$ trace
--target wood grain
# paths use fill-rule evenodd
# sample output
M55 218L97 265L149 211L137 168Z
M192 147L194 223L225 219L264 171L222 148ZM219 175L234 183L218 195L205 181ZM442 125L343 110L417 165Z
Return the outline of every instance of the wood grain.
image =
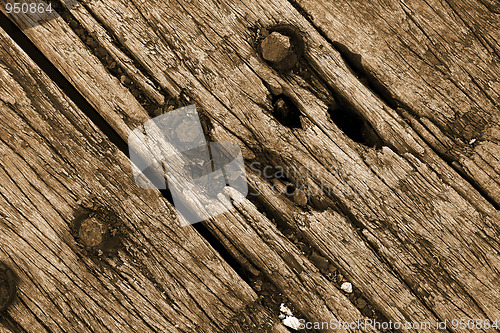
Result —
M13 320L25 330L34 332L137 331L153 331L184 332L215 331L229 324L232 317L246 306L256 301L256 294L207 243L192 227L181 228L171 205L156 192L139 189L133 180L130 161L108 141L83 114L36 66L12 41L4 32L0 30L0 64L1 154L1 195L0 260L9 264L19 277L18 299L8 311ZM81 209L92 210L98 207L114 212L118 218L122 235L122 244L116 253L89 255L76 240L70 226Z
M88 16L92 15L113 35L160 86L175 97L183 90L212 123L211 135L215 140L239 142L248 161L311 171L296 180L313 192L306 208L296 205L295 210L307 214L296 223L296 216L283 214L291 210L289 202L280 212L287 223L306 235L312 245L338 265L389 319L400 320L411 318L450 320L458 318L494 319L499 317L499 216L495 208L441 157L446 147L455 145L454 139L434 133L451 132L456 125L441 114L416 117L413 109L402 112L385 97L381 98L351 71L335 43L338 37L326 39L287 1L222 2L215 1L169 2L165 1L135 2L124 1L95 1L70 9L83 26L90 27ZM307 47L304 62L309 67L313 82L323 82L323 92L295 72L284 75L269 68L259 57L254 48L255 28L270 26L279 22L295 24L303 33ZM293 260L283 259L271 240L261 239L260 223L269 231L273 227L245 200L233 224L244 230L254 230L244 243L228 227L223 217L207 223L211 230L232 243L247 259L283 289L283 284L278 277L274 277L259 256L271 258L281 263L277 266L283 273L294 266ZM86 67L67 71L80 59L92 58L89 52L74 51L70 57L50 46L58 45L66 50L80 50L80 43L62 20L58 19L26 31L27 35L66 76L88 76ZM369 122L384 142L384 147L378 150L355 143L329 119L328 108L331 99L343 102ZM473 86L469 93L485 108L468 114L492 120L491 135L480 144L489 147L481 153L493 162L497 155L494 103ZM273 117L272 96L285 93L300 110L300 129L290 129L282 125ZM493 163L490 169L460 155L456 163L474 171L468 173L494 199L496 188L487 178L497 179ZM89 91L86 83L73 81L105 119L117 119L113 109L101 107L97 102L104 93L98 90ZM406 81L390 87L411 87L414 96L419 96L420 84ZM124 139L134 122L113 124ZM324 24L323 16L334 15L332 8L311 15ZM319 315L303 305L303 300L296 299L296 304L312 317ZM277 202L274 196L262 189L262 201ZM117 82L111 80L105 91L121 91ZM343 262L352 252L352 245L361 258ZM343 226L342 234L349 246L338 240L339 229L331 223ZM395 291L403 293L395 306L390 306ZM456 85L434 81L435 90ZM258 255L254 250L253 241L266 251ZM127 119L144 119L130 112ZM246 226L246 221L258 221L257 226ZM392 60L383 66L398 65L398 61ZM468 103L464 96L454 103ZM397 69L402 76L409 68ZM373 278L382 273L387 279ZM272 240L280 233L274 229ZM357 50L343 41L352 52ZM96 68L103 72L103 67L97 63ZM424 97L416 102L425 104ZM468 57L478 57L472 52Z
M264 217L260 216L260 227L271 228L270 236L264 238L250 228L246 220L245 216L236 211L227 216L223 215L214 219L207 225L213 230L218 229L222 230L224 235L230 235L233 244L236 238L240 238L241 234L236 234L228 233L228 229L231 229L237 226L247 229L248 237L243 239L238 242L238 250L245 253L252 264L256 265L272 281L284 292L286 291L292 301L299 311L310 320L314 320L319 321L325 318L337 320L348 321L364 320L364 318L349 300L334 285L319 274L317 270L297 249L293 244L286 240L282 240L282 244L281 252L277 252L275 242L279 234L270 221ZM218 315L218 322L206 321L205 326L214 325L204 329L211 331L215 331L225 326L223 320L228 320L239 314L239 312L232 313L216 303L211 304L213 299L200 292L199 297L204 298L195 302L200 302L204 310L208 307L214 311L221 311ZM290 267L295 267L297 260L303 263L304 267L298 272L293 271ZM71 109L66 110L64 115L69 117L69 115L82 117L82 114L72 115L78 111ZM126 202L132 204L131 199L126 199L128 192L122 194L118 202ZM257 306L255 312L249 318L259 318L259 311L265 311L261 308ZM237 302L229 301L234 306L240 306L246 301L242 295L241 300ZM187 296L181 293L176 295L171 296L172 302L176 302L176 298L184 298ZM128 211L123 213L131 218L140 213L133 211ZM112 86L108 86L108 92L120 93L120 90ZM220 293L225 294L229 292L237 296L239 295L231 291L220 291L214 288L214 293ZM328 304L328 300L333 300L340 305L336 308ZM144 255L138 249L133 253L143 259ZM151 270L159 274L152 261L147 263L151 265ZM136 241L138 247L142 247L141 243L147 241L141 238ZM160 241L156 246L162 249L168 247ZM123 170L130 178L132 175L132 169ZM291 258L287 251L294 251L295 255L297 259ZM147 204L151 200L149 196L143 199L143 204ZM109 176L119 182L120 178L118 175ZM136 188L138 187L125 182L121 186L129 186ZM243 283L240 279L232 277L235 279L234 283ZM106 119L113 119L116 115L105 116ZM256 327L261 327L264 323L254 323ZM197 252L190 253L190 258L194 258ZM72 59L79 62L79 57L75 55ZM188 322L185 318L179 317L179 321ZM204 325L198 324L197 329L203 329ZM241 326L241 330L247 330L248 326ZM219 268L210 264L211 268L217 270ZM150 192L142 190L140 195ZM163 204L171 208L167 202L163 201ZM220 268L222 271L229 269L228 267ZM209 254L206 254L198 259L201 260ZM246 297L252 299L253 294L249 291L251 295ZM214 279L212 283L221 283ZM162 261L161 264L167 266L167 263ZM155 274L154 281L159 278ZM221 301L225 302L223 296L221 296ZM54 137L55 142L60 137ZM215 316L217 312L209 313ZM238 330L238 325L232 328ZM198 251L205 251L201 247ZM263 256L269 260L262 260ZM9 62L9 66L15 66ZM68 128L65 132L71 132ZM278 271L281 275L275 275ZM286 275L286 281L282 278ZM168 267L172 269L177 269L169 266ZM8 37L4 37L7 42ZM109 204L111 208L114 204ZM99 279L104 278L99 275ZM242 287L240 288L248 288L248 286ZM44 132L43 135L49 135ZM153 214L153 211L147 214ZM233 226L227 223L233 223ZM196 315L193 312L191 316ZM99 67L94 70L98 71ZM55 43L59 42L55 39ZM171 221L175 223L179 221ZM269 269L270 265L273 269Z
M433 148L468 176L498 204L500 200L498 158L500 154L499 139L500 72L499 51L500 26L497 14L491 12L480 1L377 1L368 3L359 1L341 2L305 0L292 1L310 17L314 26L339 48L344 50L351 65L371 79L372 86L384 88L378 90L389 103L410 113L412 126Z

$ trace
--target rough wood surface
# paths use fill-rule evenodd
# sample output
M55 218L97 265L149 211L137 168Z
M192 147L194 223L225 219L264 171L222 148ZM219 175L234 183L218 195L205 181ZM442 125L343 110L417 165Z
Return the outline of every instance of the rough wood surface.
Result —
M323 277L317 270L298 250L292 243L285 239L279 243L275 242L280 237L278 232L267 218L258 215L254 207L255 217L259 221L250 227L246 219L246 215L236 212L216 218L208 224L211 229L219 229L237 245L239 251L244 252L251 262L255 265L289 297L294 305L308 320L323 321L337 320L348 321L364 320L364 318L347 297L342 294L337 287ZM231 318L229 311L219 317L220 322L215 322L208 330L214 331L225 326L222 321ZM243 228L248 236L243 239L239 233L230 233L227 229L235 231L237 227ZM264 228L270 229L263 238L251 228ZM258 318L258 311L264 311L257 307L255 313L251 313L250 318ZM211 298L205 297L203 305L211 302ZM109 91L120 91L113 86L108 86ZM128 194L124 192L122 199L125 203L131 200L124 200ZM234 302L234 306L241 305L245 298L238 302ZM214 289L214 293L226 293L228 292ZM64 112L70 114L77 111L69 109ZM139 213L130 211L123 213L130 215ZM130 178L131 170L124 171ZM214 302L213 309L221 307ZM242 283L240 279L235 278L235 283ZM155 245L161 248L165 245L161 243ZM78 62L80 58L75 55L74 60ZM119 186L131 186L127 182ZM248 326L242 326L242 330L248 330ZM177 297L181 298L186 297L180 293ZM190 253L193 258L198 254ZM149 202L149 196L143 200ZM255 323L255 327L260 327L259 323ZM229 269L216 267L212 269ZM206 325L213 324L209 320ZM4 37L7 45L8 38ZM14 65L11 61L6 64ZM175 296L170 297L176 301ZM240 239L236 244L235 239ZM297 264L300 268L297 272ZM112 177L118 179L117 175ZM293 255L288 251L292 251Z
M375 1L371 2L353 1L345 2L339 1L294 0L293 2L307 14L311 21L346 57L352 66L370 79L373 87L384 87L377 91L394 107L418 124L414 128L436 151L473 179L496 203L500 203L499 135L500 127L500 60L500 21L497 13L491 11L479 1Z
M128 159L115 148L4 33L0 30L0 108L1 112L0 225L0 260L9 264L19 277L18 298L8 311L8 315L24 330L34 332L130 331L211 332L229 325L233 316L257 299L255 293L207 243L192 227L180 228L172 206L156 192L143 190L135 185ZM114 210L118 218L122 244L116 252L91 254L77 242L71 226L80 209L99 208Z
M67 3L76 19L89 30L92 17L100 22L163 89L175 97L183 90L212 122L211 136L217 140L237 142L242 146L246 160L313 171L297 180L314 191L306 207L278 198L266 188L269 179L254 180L261 197L256 201L265 202L289 225L304 234L311 244L340 267L346 276L391 320L409 320L496 319L500 317L499 252L499 214L491 204L432 149L444 155L438 144L455 146L455 137L449 142L434 133L460 131L460 121L452 122L440 113L453 92L441 99L443 93L419 95L422 86L413 81L389 85L389 90L407 104L410 98L395 90L402 86L414 88L412 103L421 103L403 112L387 98L381 99L347 67L338 49L347 57L343 44L353 53L362 53L345 42L339 47L337 34L328 41L287 1L261 1L221 3L217 1L200 1L176 3L158 1L134 2L125 1L94 1L73 8L74 3ZM284 282L270 272L261 256L279 264L275 268L289 277L294 264L274 247L280 231L273 230L270 237L263 237L262 230L272 230L273 226L244 200L233 223L242 230L252 230L243 243L238 233L233 234L225 219L215 219L207 224L214 233L227 240L254 265L283 289ZM306 79L297 73L282 74L274 71L261 60L254 48L255 28L270 26L280 21L296 25L305 37L307 48L305 59L312 78ZM475 153L486 147L487 163L475 163L474 158L461 155L454 161L468 166L469 174L490 197L495 199L498 187L480 175L498 180L493 161L498 157L494 86L486 94L470 83L461 93L475 98L482 109L472 109L470 100L456 99L454 108L465 107L469 116L489 119ZM27 35L66 76L93 77L88 68L75 66L76 62L90 63L91 53L80 51L81 43L62 20L58 19L26 31ZM384 147L378 150L352 142L329 118L327 109L332 100L341 101L364 117L383 140ZM144 118L128 112L126 124L111 123L120 113L96 103L110 91L121 91L120 83L110 79L104 94L99 90L89 91L84 80L72 82L125 139L128 129ZM300 128L289 129L273 118L272 96L285 93L300 110ZM296 305L313 318L324 316L303 304L304 300L296 300ZM332 8L310 15L324 24L323 15L336 15ZM384 58L370 58L368 49L361 58L363 66L366 57L374 64ZM448 87L435 79L430 89ZM93 63L98 71L107 75L101 64ZM439 50L438 46L429 46L430 54ZM308 270L308 278L314 279L314 270ZM422 106L439 101L438 107ZM262 253L255 252L256 246L266 250ZM398 68L403 76L408 67ZM387 63L396 66L401 63L395 60ZM495 81L491 73L483 77ZM380 40L372 49L383 46ZM393 82L386 77L380 82ZM257 222L247 227L247 221ZM23 20L16 21L22 28Z
M356 287L360 288L364 295L380 309L385 309L385 314L392 320L403 320L403 318L411 322L434 322L438 320L398 277L392 272L390 267L368 246L363 238L346 217L330 209L323 212L307 212L297 207L284 195L277 196L272 185L259 179L256 175L250 175L249 180L252 185L261 195L261 203L268 213L279 221L290 225L300 230L312 244L316 244L320 252L335 263Z

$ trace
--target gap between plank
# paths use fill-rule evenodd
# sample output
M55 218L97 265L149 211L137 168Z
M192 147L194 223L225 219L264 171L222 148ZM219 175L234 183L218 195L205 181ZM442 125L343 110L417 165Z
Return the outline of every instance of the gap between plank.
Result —
M97 111L60 72L45 56L4 13L0 11L0 26L30 58L72 101L113 144L124 154L129 158L128 145ZM212 247L232 268L247 284L248 280L244 273L244 268L228 251L216 237L201 223L197 223L192 225L197 231ZM173 204L172 195L168 189L159 192L163 197Z
M468 183L489 203L496 209L499 210L500 206L480 185L459 166L454 165L457 160L452 160L434 148L430 142L416 129L412 125L401 113L405 111L417 121L420 122L414 111L402 101L394 97L386 86L381 82L369 71L364 68L362 64L355 59L356 54L340 43L332 40L325 34L321 28L316 25L307 11L303 8L294 0L287 0L330 45L338 52L348 68L359 78L364 78L366 82L360 81L363 85L379 98L388 106L394 110L415 132L430 148L430 149L461 177Z

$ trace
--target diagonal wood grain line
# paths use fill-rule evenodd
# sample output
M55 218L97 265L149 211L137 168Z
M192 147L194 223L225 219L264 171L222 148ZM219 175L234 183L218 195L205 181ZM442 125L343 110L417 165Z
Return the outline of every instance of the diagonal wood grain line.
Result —
M127 144L100 114L61 73L36 47L22 32L18 27L14 25L4 13L0 12L0 25L16 42L58 86L92 121L123 154L128 155L129 153ZM216 238L207 230L203 224L197 224L193 226L221 255L233 268L236 272L240 272L241 266L230 254L217 238ZM172 202L172 196L169 190L165 189L160 192L168 201Z
M266 228L267 233L265 238L260 235L261 231L250 228L241 214L236 211L214 219L211 231L217 226L226 234L228 229L243 228L244 233L230 234L232 240L250 258L253 263L257 263L259 267L273 283L277 284L282 292L290 293L292 302L298 310L306 317L317 321L324 320L328 321L333 320L349 321L364 320L364 318L349 300L330 281L326 280L292 243L285 239L276 244L275 239L279 239L279 233L267 218L260 216L255 222L254 229L259 224L261 228ZM196 326L201 327L219 323L218 327L223 328L222 322L226 315L216 319L213 315L214 308L210 308L210 312L204 313L212 320ZM213 301L212 296L206 299L194 297L194 301L200 301L199 307L204 312L207 306ZM156 271L149 269L149 273L154 274L154 280L146 274L147 278L154 283L158 278L161 283L166 283L165 278L161 279ZM251 325L258 331L259 327L268 326L270 322L256 322ZM214 288L215 297L225 299L227 292L219 292ZM256 311L252 318L262 318L262 309L257 306ZM248 203L246 209L256 212L252 204ZM230 331L239 331L246 328L235 326ZM129 277L131 272L123 272L118 276ZM239 306L241 301L236 302L230 302L230 306ZM188 312L191 320L197 314ZM144 204L148 204L150 197L144 198ZM151 325L161 325L152 321L147 321ZM300 270L296 271L297 263L300 263ZM64 110L71 115L74 110ZM115 93L121 89L114 89L111 93ZM158 259L167 259L160 255ZM209 331L213 331L216 327L212 327ZM223 312L225 307L218 310ZM183 325L190 325L183 321ZM126 173L131 176L130 170ZM111 177L116 180L120 177ZM127 118L134 121L133 117ZM242 327L247 327L248 322ZM139 227L134 231L140 231ZM235 282L241 281L236 278ZM234 274L230 269L229 273ZM123 105L123 110L127 109ZM157 246L162 246L160 242ZM119 118L115 116L114 120ZM171 298L176 299L173 295ZM334 306L329 302L333 302Z
M315 189L325 183L333 190L333 194L317 192L312 201L333 209L332 201L345 208L363 228L363 234L405 282L390 278L388 287L367 265L370 276L362 276L342 259L342 253L372 258L371 247L358 252L342 244L334 251L327 251L326 239L331 242L337 239L328 223L335 223L335 214L314 215L307 209L300 209L306 217L300 223L314 245L331 260L338 263L348 276L357 278L360 289L392 319L413 318L433 318L426 306L441 319L451 319L463 316L474 318L495 318L498 311L498 278L497 227L498 212L445 163L409 128L397 113L375 96L352 75L337 52L287 2L271 3L266 1L221 3L212 1L188 3L154 1L146 3L117 1L110 3L97 1L72 9L72 13L84 26L91 10L107 29L123 36L122 44L143 65L167 91L172 82L188 91L189 95L212 120L214 138L223 141L244 141L245 157L252 161L265 151L274 165L304 167L321 172L302 180ZM252 44L253 32L248 28L272 25L280 21L297 24L307 38L308 49L306 60L334 93L347 101L369 121L389 146L378 150L366 149L352 142L328 119L325 102L316 97L306 81L294 74L282 76L271 70L258 59ZM71 65L76 57L83 64L93 58L91 54L77 51L81 44L59 19L44 24L44 29L31 29L25 32L48 57L73 79L83 76L90 80L96 78ZM271 115L270 96L273 89L282 90L297 105L301 113L302 129L290 130L280 125ZM243 242L226 227L226 220L207 222L214 232L224 233L257 266L272 278L272 272L247 243L258 240L258 235ZM103 106L96 109L126 137L127 129L139 122L133 110L116 110ZM108 91L101 92L89 91L83 80L73 84L96 104ZM391 305L391 290L404 290L409 297ZM119 113L128 114L125 124L114 121ZM269 223L265 218L251 219L259 225ZM244 220L234 222L243 230L248 230ZM247 210L256 214L250 206L241 208L240 212ZM323 240L318 238L319 230L326 234ZM353 236L354 230L346 229L347 235ZM54 52L52 45L64 46ZM225 127L238 134L235 138ZM193 35L201 29L206 34ZM386 266L375 259L385 271ZM21 18L16 24L24 25ZM121 87L115 81L113 87ZM281 283L278 276L274 281Z
M499 155L498 138L499 73L497 43L500 28L497 18L478 2L474 0L457 3L433 1L389 1L383 7L378 3L337 2L294 0L290 1L324 37L355 54L359 69L368 75L369 81L384 87L385 99L396 105L409 121L411 126L458 172L498 209L498 172L494 158L489 157L483 161L478 157L483 150L495 155Z
M216 331L228 324L232 317L247 305L257 301L254 292L200 236L193 228L181 228L175 220L172 206L157 193L145 193L135 185L130 168L130 162L21 50L0 29L0 51L2 55L0 68L1 150L0 172L1 184L0 260L9 262L20 278L19 298L9 310L10 317L27 331L79 332L92 331ZM94 256L87 253L78 245L70 227L80 205L110 207L118 211L123 233L123 245L115 255ZM256 305L256 312L263 311Z

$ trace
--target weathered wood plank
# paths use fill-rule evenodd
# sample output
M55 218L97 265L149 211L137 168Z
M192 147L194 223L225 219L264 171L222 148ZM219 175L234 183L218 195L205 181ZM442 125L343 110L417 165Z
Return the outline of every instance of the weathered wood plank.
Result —
M449 160L455 162L457 168L472 178L496 203L500 204L500 174L498 169L500 114L500 70L499 53L500 21L497 14L491 12L479 1L376 1L372 2L354 1L345 2L337 1L293 0L309 16L314 24L343 52L350 65L367 75L375 86L384 87L379 92L394 105L410 111L412 120L421 125L413 127L437 151Z
M342 321L351 322L364 321L365 318L334 284L327 280L311 262L305 258L297 248L277 230L275 226L247 200L237 200L240 202L234 204L239 214L243 215L245 220L227 214L213 222L208 222L211 229L216 228L227 237L232 240L233 244L260 269L263 274L270 276L272 281L281 289L299 311L307 315L315 321L328 322ZM369 326L365 331L372 332L377 332ZM331 332L338 331L332 328L324 331ZM341 331L355 331L355 329L341 329ZM235 197L242 194L235 192ZM263 245L262 239L267 241Z
M276 81L271 74L260 68L260 59L254 59L256 53L246 45L242 50L239 41L243 40L252 42L255 36L247 29L257 25L259 18L253 18L253 22L247 22L239 37L226 28L231 25L231 21L218 25L222 31L219 35L226 37L212 36L217 41L195 40L190 36L189 29L198 30L197 23L188 18L179 26L169 27L170 23L166 21L164 30L160 31L161 26L151 17L150 21L137 20L127 29L123 30L122 22L128 18L140 15L133 5L128 6L118 2L109 7L92 2L93 13L110 31L115 31L124 45L148 71L152 72L154 77L165 90L177 97L181 89L187 90L195 88L199 91L205 87L218 89L215 83L219 79L216 68L210 68L210 75L205 75L199 59L189 60L183 52L193 48L195 43L200 43L208 60L214 57L214 49L221 45L228 44L224 59L242 67L241 59L247 59L260 69L259 74L267 86L274 86ZM417 136L410 130L410 135L398 133L390 128L400 126L401 118L391 109L383 106L375 99L365 98L366 90L362 88L359 96L352 96L353 88L338 80L331 86L344 98L357 105L358 111L364 115L381 134L387 133L386 139L388 143L403 150L423 151L417 143L408 137ZM329 66L322 65L333 62L342 65L344 61L338 56L335 60L331 58L335 51L326 54L321 43L315 47L309 47L312 54L310 61L329 80L342 76L348 71L344 68L338 73ZM463 195L469 197L477 206L481 206L482 199L478 197L469 185L458 176L446 181ZM447 179L449 169L438 160L426 155L427 162L432 164L443 179ZM82 24L86 21L82 18L89 15L83 6L75 6L72 1L68 6L73 7L72 11ZM207 81L188 80L194 70ZM265 10L258 7L249 9L244 6L236 12L249 13L255 10ZM181 33L180 27L184 27L185 34L172 41L170 36L175 36ZM259 96L265 96L270 92L265 88L255 93ZM208 93L202 97L214 105L213 97ZM284 18L290 15L286 11L276 14ZM227 96L216 96L222 101L227 102ZM187 61L188 67L178 66L182 61ZM240 58L230 57L226 54L237 54ZM148 7L145 12L154 12L153 8ZM142 51L153 47L154 51L149 52ZM181 47L183 40L190 45ZM180 52L173 53L169 46ZM117 17L116 12L122 13L121 18ZM248 13L245 20L251 21ZM210 24L216 24L211 18ZM357 79L353 84L359 85ZM294 18L287 19L293 22ZM322 50L319 54L316 49Z
M326 121L322 104L292 82L282 81L261 64L250 44L240 43L253 39L249 27L264 19L255 13L270 15L269 25L279 19L298 24L301 30L307 32L309 50L308 61L331 85L371 122L384 139L400 153L411 152L428 162L442 174L454 172L433 158L433 154L403 122L394 111L380 101L349 73L342 60L328 43L324 42L288 4L252 3L237 3L225 4L210 2L171 4L166 7L161 2L135 3L140 12L153 13L153 8L168 8L164 13L173 19L166 20L161 16L150 15L148 23L161 35L154 39L157 46L163 39L165 48L176 44L176 55L161 53L150 57L156 59L180 58L185 61L167 72L176 82L189 89L215 123L225 119L221 127L238 128L238 137L253 150L274 153L273 163L320 171L322 179L307 180L317 185L326 183L354 215L371 232L382 240L384 246L393 250L391 259L409 255L401 261L392 264L398 265L399 273L440 317L450 319L464 315L464 310L472 318L484 318L483 310L494 319L498 314L496 295L489 292L497 289L497 269L479 277L477 273L484 270L482 261L465 248L481 247L474 251L488 253L489 265L494 268L498 259L495 248L476 233L490 229L495 234L499 232L494 223L498 217L493 208L483 203L490 217L483 218L471 212L477 211L435 176L427 181L429 185L421 190L412 186L422 183L422 175L412 169L422 167L421 162L410 155L397 156L386 150L380 153L368 152L350 160L360 149L350 143ZM261 83L275 80L296 100L304 116L304 126L308 131L293 133L274 123L265 109L270 110L267 87ZM121 12L120 3L108 4L94 2L88 5L111 30L119 29L119 24L128 16L135 16L130 5L127 12ZM444 278L438 270L429 273L427 267L435 261L434 256L440 257L440 261L453 260L443 269L453 276ZM412 227L401 231L396 228L392 232L396 236L386 235L381 221L393 220L386 227L411 222ZM142 40L129 34L126 45L139 57ZM411 249L397 238L415 238L415 232L425 240ZM446 230L456 228L472 237L457 240L455 235ZM418 274L407 270L405 262L414 262L419 269ZM426 275L430 275L424 292L419 284ZM455 213L457 207L462 207L467 220ZM430 255L420 253L423 247L428 248L434 246ZM439 250L444 246L453 248L446 256ZM190 32L200 30L214 33L194 35ZM403 181L405 191L392 187ZM432 234L437 231L445 233L438 240ZM459 176L453 173L451 184L460 180ZM480 201L469 186L470 197ZM361 161L371 167L362 172ZM244 15L244 27L236 18ZM437 208L426 213L429 203ZM321 146L329 148L320 154L318 150ZM219 17L208 8L218 9ZM479 291L485 282L491 286ZM110 14L119 7L121 13ZM452 288L447 286L453 281L457 284ZM363 174L363 179L356 178L355 174ZM441 302L436 303L430 298L439 298ZM109 10L105 17L103 10L106 6ZM440 191L445 191L447 197L441 197ZM323 166L333 165L338 167L328 169ZM396 175L388 171L396 167ZM389 203L395 207L391 209L385 208Z
M285 223L298 229L312 244L316 244L320 252L335 263L355 286L361 289L364 295L379 309L383 309L387 316L393 320L400 320L404 318L410 322L437 322L436 318L409 289L406 285L395 276L388 265L381 261L376 252L372 251L348 220L347 218L331 209L323 212L306 212L294 205L292 201L284 195L277 195L275 186L262 180L254 174L249 174L249 182L261 195L258 199L268 212L280 222Z
M241 142L245 149L245 157L251 160L267 155L269 163L280 166L305 167L316 172L300 180L315 191L309 209L325 206L339 209L360 225L367 240L411 288L411 292L441 319L498 317L498 233L498 213L466 182L433 153L397 113L371 92L349 72L339 54L286 2L229 3L205 2L176 4L158 2L138 3L118 2L96 2L87 4L92 13L111 31L120 32L123 44L166 90L174 95L183 87L212 120L214 138ZM325 102L315 97L307 83L295 75L282 77L261 62L252 46L254 35L248 27L271 25L279 21L294 23L304 32L308 48L306 60L335 93L345 99L369 121L392 149L385 148L379 151L365 148L349 140L328 118ZM289 130L272 119L270 95L276 87L290 96L300 109L303 129ZM42 49L47 50L50 43L67 43L69 49L80 44L64 37L65 32L52 21L42 29L31 29L25 33ZM311 242L335 263L342 249L329 253L315 234L318 230L312 229L308 234ZM64 58L56 51L45 51L54 63L68 62L62 66L71 66L71 58ZM362 277L353 270L350 275L358 276L360 287L370 292L371 276ZM76 17L86 15L84 6L72 9ZM388 318L401 318L388 308L381 308ZM323 231L331 241L337 236L326 225ZM414 318L413 310L402 309L399 316ZM152 44L158 52L143 52ZM395 290L404 290L394 278ZM192 31L205 31L204 35L194 35ZM323 194L323 185L332 190ZM133 24L122 27L132 17ZM249 249L242 249L241 253L250 253ZM99 110L105 117L108 110Z
M9 264L19 277L18 299L8 310L10 317L25 330L34 332L53 331L72 332L97 331L166 331L170 332L215 331L229 324L233 316L246 306L256 301L256 294L191 227L180 228L171 205L156 192L139 189L133 179L130 163L59 90L11 40L4 31L0 29L0 108L2 116L0 123L1 160L0 177L1 243L0 260ZM98 207L116 213L116 227L121 235L121 246L111 253L94 253L80 243L71 225L83 207L91 211Z
M327 281L299 251L288 240L281 252L277 252L274 245L278 232L271 228L271 235L263 240L255 231L251 231L245 220L244 215L235 212L231 217L221 216L208 225L213 229L220 228L227 235L228 221L232 221L234 225L246 228L248 235L248 242L238 241L239 250L246 252L252 263L256 264L281 290L290 294L295 306L310 320L318 321L328 319L347 321L365 320L364 318L352 304L331 282ZM269 220L260 216L260 227L267 228L273 227ZM293 271L297 261L303 262L304 267L298 272ZM297 259L292 257L283 249L294 250ZM342 304L337 307L333 307L327 302L333 300L338 304ZM233 242L242 235L236 234L230 234ZM284 281L282 276L276 275L276 270L289 279ZM74 55L73 60L80 62L79 56ZM115 86L108 86L109 91L113 90ZM63 40L52 40L57 44ZM262 261L263 257L267 257L268 261ZM85 76L85 70L80 75ZM272 238L273 232L277 233ZM112 119L112 116L105 119Z
M115 62L115 66L122 69L125 75L143 92L145 96L159 105L163 105L165 103L165 99L153 82L137 68L132 59L127 56L124 51L119 48L101 25L90 16L86 16L86 30L92 39L104 46L100 49L105 51L110 58L109 62ZM101 57L107 57L101 54Z

